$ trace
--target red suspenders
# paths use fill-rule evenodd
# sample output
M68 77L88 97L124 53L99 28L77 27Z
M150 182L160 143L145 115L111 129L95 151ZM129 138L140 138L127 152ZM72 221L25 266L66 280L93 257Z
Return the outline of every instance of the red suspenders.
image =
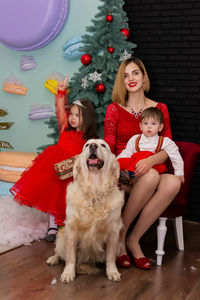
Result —
M159 136L159 138L157 146L155 152L157 153L161 150L163 142L163 136ZM137 152L140 152L139 144L140 138L141 140L141 135L139 135L136 140L135 143L135 147Z

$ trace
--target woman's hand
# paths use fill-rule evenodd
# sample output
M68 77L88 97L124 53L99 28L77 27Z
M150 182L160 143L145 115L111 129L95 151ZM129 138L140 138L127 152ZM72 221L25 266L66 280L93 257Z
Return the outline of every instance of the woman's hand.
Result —
M68 85L68 76L69 78L68 74L63 81L59 82L58 83L58 90L62 90L61 91L67 90L66 89Z

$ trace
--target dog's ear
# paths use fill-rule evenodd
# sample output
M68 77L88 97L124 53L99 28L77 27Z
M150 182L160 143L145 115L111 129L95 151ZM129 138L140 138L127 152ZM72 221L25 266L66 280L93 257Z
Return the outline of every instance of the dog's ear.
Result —
M78 176L80 172L81 167L80 164L80 155L76 158L73 168L73 176L74 180L77 180Z

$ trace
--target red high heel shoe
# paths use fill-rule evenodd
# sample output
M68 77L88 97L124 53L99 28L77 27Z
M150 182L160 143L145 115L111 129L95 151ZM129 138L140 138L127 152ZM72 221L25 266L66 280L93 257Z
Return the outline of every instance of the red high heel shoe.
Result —
M117 258L116 262L118 266L125 268L130 268L131 266L131 261L129 256L127 255L122 255L118 257Z
M141 269L148 270L152 268L151 262L149 258L145 257L137 258L133 257L136 267Z

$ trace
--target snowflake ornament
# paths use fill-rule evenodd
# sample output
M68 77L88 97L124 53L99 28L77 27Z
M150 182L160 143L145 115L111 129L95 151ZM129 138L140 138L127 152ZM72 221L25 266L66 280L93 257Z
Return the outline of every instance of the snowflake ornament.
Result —
M102 80L101 77L103 75L95 71L94 73L90 73L89 76L89 80L92 80L94 83L99 80Z
M89 86L88 83L87 76L84 76L86 77L82 78L81 83L82 81L81 86L81 87L85 88L84 89Z
M122 55L119 60L122 61L123 61L131 57L131 53L130 55L126 50L122 53Z

